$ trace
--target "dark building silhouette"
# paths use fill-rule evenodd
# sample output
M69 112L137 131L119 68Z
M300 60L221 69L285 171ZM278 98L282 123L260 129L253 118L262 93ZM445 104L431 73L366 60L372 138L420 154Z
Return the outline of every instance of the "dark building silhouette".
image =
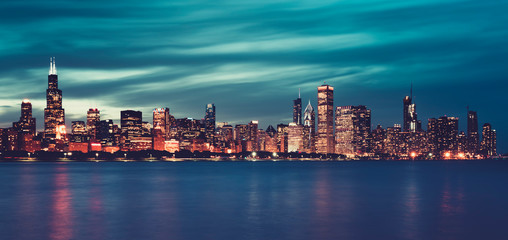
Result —
M477 112L473 111L468 111L467 122L467 149L466 151L471 154L476 154L479 150L479 138L478 125L478 121Z
M130 143L132 139L133 138L142 136L142 111L126 110L125 111L121 111L121 126L122 138L124 142L124 146L128 148L130 147Z
M300 95L300 91L297 99L293 100L293 123L295 123L298 125L302 125L302 103Z

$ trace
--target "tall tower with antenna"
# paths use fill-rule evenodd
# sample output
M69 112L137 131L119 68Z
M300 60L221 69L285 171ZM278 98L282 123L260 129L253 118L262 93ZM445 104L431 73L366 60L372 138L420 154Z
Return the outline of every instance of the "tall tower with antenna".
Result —
M300 93L300 88L299 91L299 95L297 99L293 100L293 122L297 124L298 125L302 125L302 103Z
M48 78L48 88L46 91L46 95L47 105L44 111L44 137L51 145L56 139L60 139L65 132L65 115L64 110L62 107L62 91L58 87L58 78L56 66L56 61L54 57L50 59L50 68Z

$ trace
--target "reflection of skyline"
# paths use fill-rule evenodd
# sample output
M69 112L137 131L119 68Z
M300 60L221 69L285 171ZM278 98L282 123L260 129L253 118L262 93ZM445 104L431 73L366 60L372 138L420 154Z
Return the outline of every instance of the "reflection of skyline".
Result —
M50 226L50 239L55 240L67 240L73 238L73 212L71 203L72 199L72 195L69 187L68 170L66 164L60 164L56 169L57 172L54 178L55 189L52 195L53 200L51 221Z
M18 203L20 207L16 208L19 212L19 222L22 222L25 231L19 231L19 239L28 239L33 238L33 231L38 223L34 220L36 219L34 215L37 213L36 202L37 202L35 190L36 190L36 181L34 171L34 166L30 164L31 165L23 165L21 169L20 178L20 192L18 193L19 197Z
M351 232L349 228L351 224L353 215L352 188L351 182L348 181L337 184L330 175L331 169L319 168L316 173L315 188L313 199L314 199L315 217L312 218L317 221L313 223L315 230L315 236L311 237L314 239L325 239L336 233L340 233L340 235L335 237L340 237L351 238ZM345 181L349 179L346 178L340 178Z
M419 220L421 213L420 207L421 203L420 190L415 179L414 172L411 168L410 176L407 176L408 180L405 185L405 194L403 197L403 202L402 229L401 227L403 237L407 239L418 239L421 235L419 231L422 227Z
M94 229L90 233L89 237L92 239L103 239L105 234L104 225L104 209L103 196L101 187L103 184L102 180L101 175L94 170L91 177L91 186L89 202L89 208L92 215L89 221L89 229Z
M457 180L453 187L448 176L444 181L443 188L442 192L440 196L440 212L439 231L445 235L452 234L456 232L461 230L460 227L463 220L461 216L464 214L464 198L465 198L463 185L460 179L455 179Z

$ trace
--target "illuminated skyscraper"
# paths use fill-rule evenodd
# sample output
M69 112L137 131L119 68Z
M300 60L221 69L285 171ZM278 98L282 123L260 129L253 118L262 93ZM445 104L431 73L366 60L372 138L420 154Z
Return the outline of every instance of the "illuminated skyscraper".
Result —
M303 141L305 152L312 153L316 151L315 148L315 141L316 137L315 128L315 113L309 99L309 102L305 109L304 114L303 122L304 128L304 139Z
M21 133L27 134L26 133L30 134L34 137L36 130L36 119L32 117L32 106L29 100L25 98L22 102L21 107L21 114L19 122L16 122L13 124L16 129Z
M325 84L318 87L318 126L317 141L316 148L318 153L334 153L334 145L333 122L333 87Z
M96 127L97 133L97 140L101 142L102 147L109 146L114 146L116 145L115 141L113 120L109 119L111 120L103 120L98 123Z
M428 120L428 132L429 144L431 145L431 149L437 156L441 155L446 152L453 152L458 150L458 118L454 117L448 117L444 116L437 119L433 118Z
M300 125L302 124L302 103L300 95L300 91L297 99L293 100L293 123Z
M281 153L288 152L288 125L282 124L278 124L277 127L277 144L278 152L283 152Z
M476 154L479 150L479 138L478 125L478 121L477 112L468 110L467 125L467 152L471 154Z
M371 111L364 106L341 106L336 108L335 134L336 140L335 152L339 154L350 155L355 154L353 155L362 154L368 152L370 147Z
M84 121L72 121L72 136L70 140L72 142L79 142L77 143L85 142L86 140L87 131L86 130L86 126Z
M491 124L487 123L486 122L483 126L482 136L481 149L482 153L489 157L491 157L497 155L497 153L496 130L492 129L492 128Z
M288 132L288 152L302 152L304 151L303 146L303 126L292 122L293 123L289 123Z
M87 112L87 121L86 126L88 134L89 135L91 139L96 139L97 129L96 131L97 126L100 121L100 111L96 108L94 109L90 108Z
M207 104L206 108L205 119L205 133L206 141L209 143L213 143L213 141L215 130L216 115L215 110L215 105L212 103L208 104Z
M412 83L411 85L410 96L405 96L403 100L403 129L401 129L405 132L414 132L421 131L421 121L417 121L416 105L412 102L413 98L412 93Z
M169 122L170 116L169 112L169 108L157 108L153 110L153 118L152 141L152 146L153 150L161 151L165 150L165 141L169 139L170 123Z
M47 105L44 111L44 117L45 129L44 127L45 138L51 141L55 139L60 138L61 134L65 134L65 115L64 110L62 107L62 91L58 87L58 77L57 73L55 59L50 57L50 68L48 78L48 88L46 92Z
M138 137L142 135L142 112L140 111L126 110L125 111L121 111L121 128L122 134L128 138L131 137Z
M158 129L164 138L165 140L169 138L170 124L170 112L169 108L157 108L153 110L153 128L154 130Z
M258 123L260 123L256 120L252 120L248 125L248 143L247 151L259 151L258 140L259 142L258 127Z

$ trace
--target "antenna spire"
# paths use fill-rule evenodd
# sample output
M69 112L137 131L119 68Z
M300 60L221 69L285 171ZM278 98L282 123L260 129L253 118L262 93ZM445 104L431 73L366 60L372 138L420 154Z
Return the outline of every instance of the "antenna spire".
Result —
M299 87L299 97L297 98L301 98L300 89Z
M51 56L50 59L50 66L49 75L51 75L53 71L53 61Z
M413 81L411 80L410 95L411 99L413 99Z
M56 75L57 75L56 63L56 59L57 58L53 57L53 74Z

